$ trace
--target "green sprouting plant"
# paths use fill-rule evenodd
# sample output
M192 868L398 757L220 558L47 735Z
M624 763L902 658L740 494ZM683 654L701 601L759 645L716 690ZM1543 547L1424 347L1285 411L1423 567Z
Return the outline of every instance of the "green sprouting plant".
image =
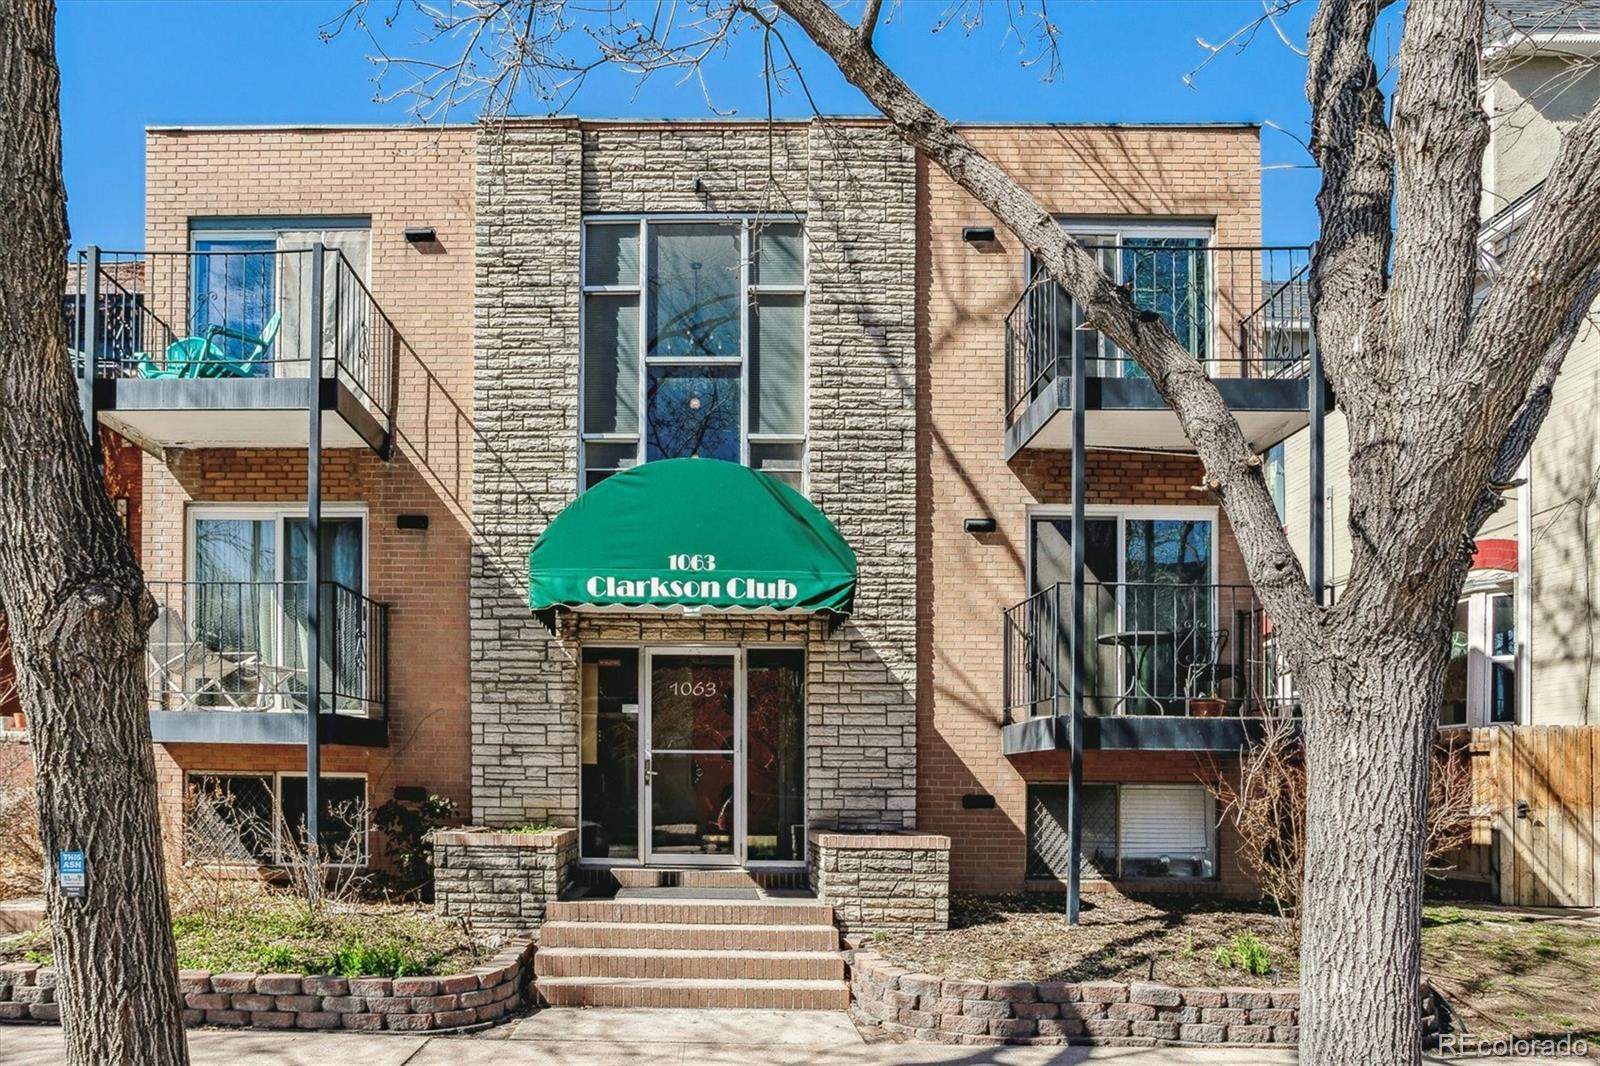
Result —
M1213 958L1219 966L1231 969L1239 969L1256 976L1267 975L1272 969L1269 949L1251 932L1235 934L1232 945L1217 948Z
M427 973L434 960L414 957L403 948L394 944L369 944L359 939L352 939L341 943L328 959L325 972L345 976L365 976L396 977L416 976Z
M43 965L50 965L53 961L53 956L49 951L29 950L24 953L23 958L25 962Z
M265 969L279 971L293 969L298 960L295 952L286 946L280 945L268 945L261 950L259 957L260 963Z
M885 942L889 939L889 934L884 930L879 929L874 931L870 937L870 941L875 944L881 944Z
M1186 935L1185 945L1179 953L1179 958L1186 960L1193 959L1196 953L1194 936L1192 932Z

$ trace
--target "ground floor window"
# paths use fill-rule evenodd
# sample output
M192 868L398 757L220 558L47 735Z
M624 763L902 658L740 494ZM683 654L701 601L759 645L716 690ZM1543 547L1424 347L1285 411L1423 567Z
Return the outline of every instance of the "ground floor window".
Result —
M1208 789L1197 785L1087 784L1083 788L1081 876L1110 879L1211 878L1217 875L1217 838L1214 800ZM1027 852L1026 876L1030 879L1065 879L1070 869L1068 841L1068 786L1063 783L1037 783L1028 785Z
M805 652L791 647L586 647L582 653L580 682L581 856L593 860L701 865L747 862L801 862L805 855Z
M302 773L217 773L191 772L186 775L185 855L191 862L287 865L296 849L303 846L307 808L306 776ZM321 775L318 807L320 848L324 860L333 865L365 865L367 861L367 781L364 774Z

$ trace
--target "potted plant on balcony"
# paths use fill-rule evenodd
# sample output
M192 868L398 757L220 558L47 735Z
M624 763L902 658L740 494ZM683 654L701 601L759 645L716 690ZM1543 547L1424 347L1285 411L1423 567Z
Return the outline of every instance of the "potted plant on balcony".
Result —
M1189 716L1204 718L1219 718L1224 716L1228 702L1218 694L1217 684L1223 671L1213 662L1197 662L1189 665L1186 698Z

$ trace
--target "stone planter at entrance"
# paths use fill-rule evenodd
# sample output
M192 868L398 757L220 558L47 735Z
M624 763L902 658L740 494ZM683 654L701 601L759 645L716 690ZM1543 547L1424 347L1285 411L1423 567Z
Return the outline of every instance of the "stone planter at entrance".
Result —
M443 916L467 918L476 931L515 934L535 931L544 921L548 903L558 898L577 860L578 830L567 828L534 833L473 829L439 831L433 836L435 910Z
M811 887L819 900L833 905L836 923L846 936L862 936L881 930L934 932L949 928L949 837L923 833L854 833L814 829L808 834L809 848L808 862Z

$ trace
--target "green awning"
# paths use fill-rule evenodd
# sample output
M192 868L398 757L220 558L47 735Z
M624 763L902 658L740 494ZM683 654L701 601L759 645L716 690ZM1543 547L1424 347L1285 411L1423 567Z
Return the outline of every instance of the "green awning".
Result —
M558 608L631 608L849 612L857 573L856 556L834 526L812 503L784 482L741 465L717 460L688 458L651 462L615 474L578 497L554 519L535 544L529 556L529 606L537 612Z

